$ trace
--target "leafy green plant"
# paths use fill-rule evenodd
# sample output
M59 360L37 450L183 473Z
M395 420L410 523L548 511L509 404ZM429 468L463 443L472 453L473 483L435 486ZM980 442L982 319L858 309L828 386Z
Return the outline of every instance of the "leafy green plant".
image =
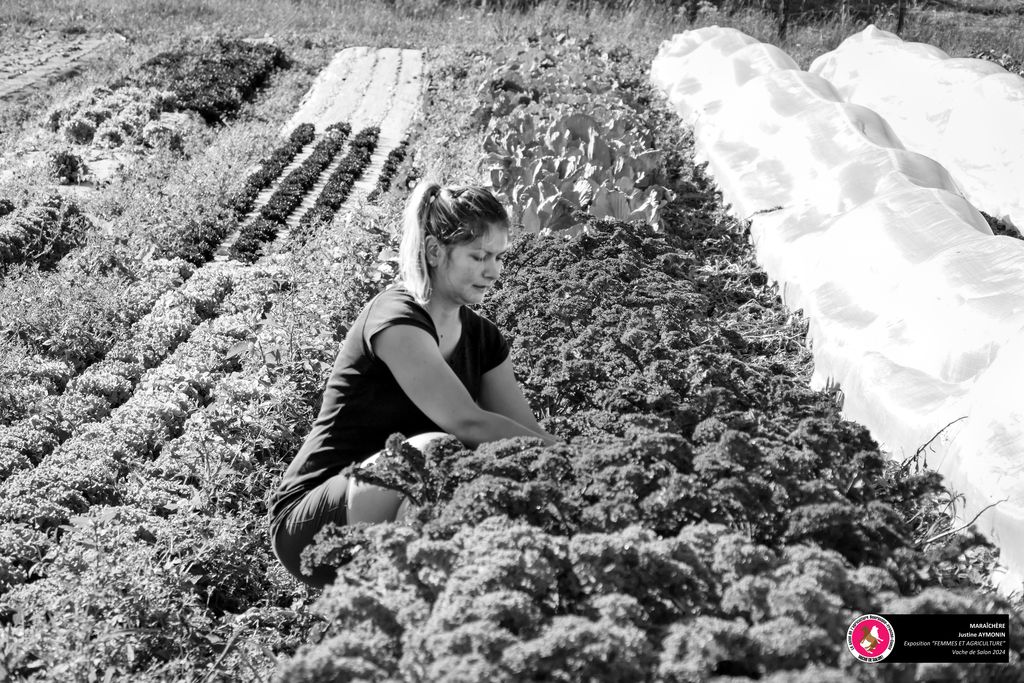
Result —
M175 94L177 108L195 110L209 123L221 122L233 115L245 101L251 98L273 71L286 66L287 60L281 48L274 45L218 37L213 39L197 41L185 41L178 49L161 53L146 61L130 80L139 86L171 89Z
M229 250L233 258L249 263L255 262L262 253L262 244L273 240L284 226L289 217L341 149L351 130L348 123L341 122L329 125L323 135L306 159L282 180L260 211L258 216L240 228L239 235Z
M52 152L48 154L47 159L48 172L51 178L62 184L77 183L83 181L89 170L80 157L69 150L65 149Z
M369 166L371 157L376 147L380 131L378 127L372 126L362 130L353 138L349 151L328 179L310 210L303 214L295 230L290 233L289 240L292 245L301 245L308 239L317 226L327 225L349 196L355 183Z
M93 226L74 203L66 200L60 194L51 194L41 201L15 213L0 226L0 277L14 264L32 262L42 269L53 268L68 252L82 245Z

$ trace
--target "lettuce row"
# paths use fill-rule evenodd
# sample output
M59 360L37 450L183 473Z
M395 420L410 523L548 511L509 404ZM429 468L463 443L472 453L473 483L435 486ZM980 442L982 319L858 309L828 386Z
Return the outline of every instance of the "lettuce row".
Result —
M73 202L68 201L58 194L51 194L38 203L15 212L0 225L0 278L15 264L34 263L42 270L53 268L64 255L83 244L93 225Z
M330 222L336 212L348 197L355 182L368 167L379 136L379 127L366 127L353 138L348 154L344 157L331 175L312 208L303 215L296 229L289 234L289 240L293 245L304 244L312 234L316 226L321 226Z
M252 327L263 316L268 299L279 287L279 279L274 271L249 271L247 278L235 280L235 287L221 306L232 312L201 323L185 343L180 345L162 364L144 374L129 399L105 420L79 425L68 439L31 469L15 472L0 484L0 543L9 538L10 547L0 547L0 554L8 557L8 575L28 577L33 566L60 540L61 528L96 505L117 505L126 494L125 483L127 475L161 452L163 445L180 433L189 414L209 401L210 392L224 374L238 369L240 360L230 349L250 338ZM51 533L41 538L33 534L34 529ZM23 543L25 537L34 538L33 543Z
M371 191L367 198L367 202L375 202L384 194L388 192L391 186L391 182L401 164L405 159L408 151L409 139L407 136L394 148L390 151L384 163L376 185L373 191Z
M157 251L158 256L183 258L195 265L201 265L212 259L219 245L228 237L238 224L251 210L260 192L271 185L309 142L313 140L315 133L314 124L302 123L293 130L286 141L277 147L246 180L243 186L234 196L227 200L224 207L214 215L197 220L191 220L184 226L170 235Z
M69 381L62 395L48 397L35 405L31 416L8 427L0 427L0 448L13 450L23 455L29 465L37 463L84 424L105 418L114 409L129 399L145 371L158 365L171 354L178 345L187 339L201 322L219 313L219 305L232 288L232 278L228 268L203 269L180 288L167 293L154 307L152 311L133 325L127 336L108 351L105 358ZM0 466L0 482L14 470Z
M293 212L342 148L351 129L348 123L340 122L328 126L323 137L304 161L280 182L277 188L260 211L259 216L242 226L238 237L230 251L232 258L248 263L256 262L261 253L263 244L272 240L285 225L289 215Z

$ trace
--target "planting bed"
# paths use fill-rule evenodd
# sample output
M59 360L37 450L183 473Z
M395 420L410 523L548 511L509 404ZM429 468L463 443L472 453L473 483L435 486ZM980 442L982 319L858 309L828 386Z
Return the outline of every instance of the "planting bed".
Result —
M382 230L338 244L339 236L323 231L368 163L382 124L400 138L419 93L413 90L369 103L353 98L353 116L376 124L357 134L352 150L335 166L326 183L289 183L284 179L307 161L326 166L312 149L313 126L300 126L210 215L218 216L213 238L199 226L169 235L158 258L145 263L174 264L177 276L153 294L148 309L115 324L112 334L73 364L47 364L45 357L11 366L8 378L33 376L28 413L12 393L0 438L0 488L4 488L0 530L0 672L18 678L40 672L59 680L114 676L179 680L223 668L273 668L265 652L295 649L295 633L308 626L308 617L287 608L301 595L272 558L264 536L264 496L287 453L294 449L312 415L322 379L344 327L381 283L383 274L374 257L392 243ZM311 192L320 219L304 235L314 257L332 253L365 255L351 263L324 262L283 251L276 258L298 261L292 268L207 262L235 224L258 210L280 221ZM10 327L25 346L35 311ZM153 290L145 278L127 288L133 294ZM282 202L259 202L260 190L276 195ZM336 153L344 137L325 131ZM27 346L24 360L35 359Z
M9 101L35 88L43 87L52 81L75 72L81 62L94 55L106 46L122 45L126 42L123 36L115 34L100 36L79 33L68 35L57 33L44 32L26 37L17 43L9 45L0 55L0 102Z
M68 97L41 117L41 129L23 141L3 159L0 179L10 182L31 171L36 164L45 163L51 183L76 186L64 191L85 196L113 181L155 150L183 150L200 135L207 124L221 124L235 116L243 103L253 100L260 88L266 85L274 72L288 65L282 49L269 44L219 38L210 40L185 42L174 50L158 54L124 76Z
M316 609L328 622L312 645L281 670L283 681L368 680L705 680L717 675L778 680L891 680L928 675L926 666L863 667L845 652L844 634L850 620L860 611L921 612L1013 610L968 584L954 591L950 566L937 561L943 551L918 539L941 520L933 503L945 495L937 475L889 466L863 428L843 420L831 396L805 388L810 358L800 343L804 331L792 322L754 264L741 227L726 218L701 173L693 167L685 139L668 133L672 118L657 114L645 89L633 84L625 98L590 96L594 108L618 109L628 130L651 130L681 168L660 168L673 198L661 209L658 233L646 225L585 216L583 202L569 208L568 225L546 237L523 235L513 245L500 286L483 309L513 341L513 361L545 428L571 440L547 449L525 438L465 451L454 439L423 454L391 444L391 454L363 476L404 490L421 506L410 524L347 527L326 532L304 561L341 567L338 581L325 592ZM518 104L540 118L555 113L542 105L560 101L602 55L576 43L530 46L558 65L567 87L555 75ZM963 563L987 550L979 538L962 536L946 548ZM999 676L997 666L948 667L952 681ZM599 81L629 70L629 58L606 59ZM771 634L799 632L791 649ZM1019 666L1023 641L1017 638L1010 659ZM522 129L521 110L510 115L512 129ZM570 46L581 52L582 65L567 55Z
M194 41L175 50L161 53L143 63L138 71L128 77L128 81L141 87L157 87L173 91L176 108L196 111L210 124L221 122L235 114L243 102L252 98L273 71L286 65L287 60L281 48L272 44L234 39L230 40L219 37L211 40Z
M1011 612L1011 661L1019 667L1024 644L1020 612L985 588L995 551L973 532L949 533L948 494L934 473L887 463L864 428L843 420L833 394L806 388L812 371L803 322L788 313L754 261L745 226L732 219L693 156L692 140L645 82L651 55L601 47L594 38L547 30L492 50L441 50L432 64L429 102L412 133L426 79L419 51L347 48L322 72L257 169L249 169L190 222L172 221L157 245L85 246L44 280L67 288L78 308L42 297L5 329L21 362L0 366L0 678L65 681L586 680L933 680L934 669L912 665L865 668L845 652L845 629L860 612ZM339 581L318 597L287 575L269 551L265 500L314 419L338 345L365 302L396 277L397 228L408 187L385 184L401 150L426 167L455 159L451 174L490 185L509 202L518 223L500 284L481 308L511 341L514 367L543 426L567 441L549 449L530 439L506 439L469 452L452 438L423 454L392 444L380 467L363 474L406 490L417 504L409 523L327 530L304 560L339 568ZM1010 669L978 665L944 668L945 680L987 680ZM272 222L277 240L243 248L255 221ZM0 306L31 290L27 277L1 285ZM68 317L71 341L54 353L53 320ZM444 147L466 137L477 141L467 161ZM218 161L199 154L194 169Z

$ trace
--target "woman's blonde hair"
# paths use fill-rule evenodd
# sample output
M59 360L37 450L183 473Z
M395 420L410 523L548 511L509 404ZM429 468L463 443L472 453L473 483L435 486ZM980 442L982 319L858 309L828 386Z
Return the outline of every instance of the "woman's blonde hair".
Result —
M451 246L470 242L483 235L492 226L508 229L509 219L506 209L489 189L477 186L456 186L446 187L432 181L421 181L414 189L405 206L399 255L400 280L418 303L425 304L430 300L432 267L428 264L426 256L426 236L431 235L449 251Z

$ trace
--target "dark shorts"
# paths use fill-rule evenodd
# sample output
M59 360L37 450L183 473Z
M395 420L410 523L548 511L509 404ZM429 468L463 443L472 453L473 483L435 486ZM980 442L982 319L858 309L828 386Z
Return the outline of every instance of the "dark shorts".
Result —
M304 575L300 569L300 553L311 543L314 536L326 524L346 525L347 494L349 479L339 473L308 492L288 509L281 517L277 524L271 526L270 535L273 552L285 568L300 581L312 587L321 588L335 580L336 570L332 568L320 568L311 575Z

